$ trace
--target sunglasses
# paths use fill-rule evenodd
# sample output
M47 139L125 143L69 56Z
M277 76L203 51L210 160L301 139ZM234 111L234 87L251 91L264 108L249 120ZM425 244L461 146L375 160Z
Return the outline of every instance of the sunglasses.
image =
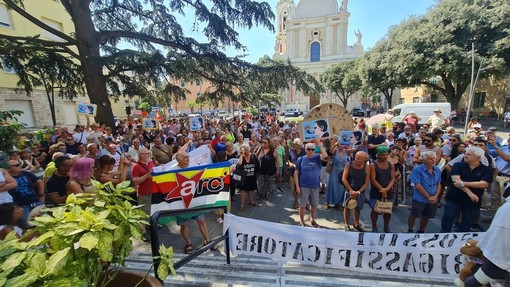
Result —
M18 163L19 164L11 165L9 166L11 167L19 167L22 165Z
M306 148L307 151L313 151L316 149L312 148Z

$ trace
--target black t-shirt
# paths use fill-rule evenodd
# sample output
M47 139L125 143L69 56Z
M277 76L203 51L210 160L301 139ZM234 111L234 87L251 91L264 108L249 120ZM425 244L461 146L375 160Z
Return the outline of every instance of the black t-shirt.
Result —
M243 134L244 139L248 139L248 141L251 137L251 133L252 134L250 130L252 128L251 124L247 123L243 124L240 132Z
M378 145L384 143L386 139L385 136L381 135L379 135L376 137L373 135L369 135L368 138L367 145L374 144L374 145ZM376 150L375 148L373 149L368 149L368 153L371 159L375 160L376 158Z
M468 164L464 162L458 162L453 165L450 175L460 175L461 180L465 182L470 182L485 181L491 184L493 177L493 173L492 169L482 164L474 169L471 170ZM458 204L470 206L476 208L481 206L482 198L485 189L470 188L471 191L477 195L479 199L478 203L473 202L465 192L459 189L454 186L450 176L447 184L448 188L448 192L445 197L448 200L450 200Z
M56 175L58 174L53 174L48 180L46 184L46 188L45 192L47 201L49 200L48 194L49 195L53 193L58 193L59 196L64 196L67 194L66 190L66 186L69 180L69 177L63 177Z

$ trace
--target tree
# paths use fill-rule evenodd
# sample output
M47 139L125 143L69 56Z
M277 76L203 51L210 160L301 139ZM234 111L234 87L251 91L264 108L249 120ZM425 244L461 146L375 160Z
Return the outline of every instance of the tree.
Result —
M453 109L457 109L460 99L470 85L471 79L471 44L475 40L477 67L482 62L493 66L490 72L493 76L499 76L508 75L510 64L508 55L510 44L510 3L505 0L482 0L478 1L454 0L443 0L423 17L414 17L393 28L388 35L388 48L392 57L386 58L391 60L393 67L401 81L401 86L414 86L424 84L442 93L451 104ZM482 73L481 78L487 77L490 73ZM439 82L434 80L436 76L440 78Z
M23 114L23 111L13 110L6 111L0 111L0 160L5 160L7 153L13 149L18 139L20 133L25 126L24 124L18 123L17 118Z
M360 90L362 83L358 71L356 61L349 61L340 63L328 69L320 76L320 80L328 90L335 94L345 107L346 109L348 100L353 94Z
M71 100L81 94L84 94L84 81L78 65L68 57L54 51L42 51L35 49L31 49L24 46L20 47L14 46L10 43L0 39L3 44L0 44L3 57L3 63L14 69L18 77L18 81L17 86L25 91L29 97L32 93L34 88L39 87L43 87L46 94L50 110L53 125L56 125L55 96Z
M29 46L35 43L40 44L39 50L48 50L57 51L71 56L80 62L88 95L92 103L97 104L98 109L96 121L103 122L113 125L113 116L108 96L118 97L122 94L143 96L151 92L150 87L161 77L169 77L187 79L204 78L214 83L220 95L225 83L229 86L238 84L231 75L244 75L243 70L257 68L236 58L230 58L220 51L227 46L232 46L239 50L244 50L244 46L239 42L238 27L250 28L257 24L274 31L271 21L274 17L269 4L247 0L206 2L202 1L153 0L149 1L125 0L110 1L100 0L59 0L74 24L75 33L70 36L47 25L24 9L23 0L4 0L5 4L27 20L61 38L60 41L43 40L38 37L23 37L4 35L0 37L20 46ZM197 29L203 25L202 32L207 39L205 43L200 43L193 38L185 35L174 14L185 14L185 11L195 15L185 15L196 19L194 24ZM119 42L125 42L135 49L118 49ZM164 56L156 47L164 47L168 53ZM120 89L121 83L124 88Z
M371 96L379 92L383 94L387 102L391 106L392 104L394 91L402 85L405 81L398 72L394 63L394 59L399 56L395 52L389 48L389 43L387 39L382 39L368 52L360 59L359 70L363 84L362 88L363 96Z

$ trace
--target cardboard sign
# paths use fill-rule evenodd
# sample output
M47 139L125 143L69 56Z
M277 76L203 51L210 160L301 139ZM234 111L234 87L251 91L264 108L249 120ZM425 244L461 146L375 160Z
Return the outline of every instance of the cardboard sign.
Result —
M97 105L93 104L78 102L76 102L76 114L81 115L96 116L97 109Z
M355 147L356 145L360 145L363 141L364 133L363 131L340 131L339 144L344 146Z
M308 142L312 141L316 139L326 139L332 137L331 129L328 118L323 118L321 119L315 119L311 120L307 119L302 121L298 124L300 137L303 142Z

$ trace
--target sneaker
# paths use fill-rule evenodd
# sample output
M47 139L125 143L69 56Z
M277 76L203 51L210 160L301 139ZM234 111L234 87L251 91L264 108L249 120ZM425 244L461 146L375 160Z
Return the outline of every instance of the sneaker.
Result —
M457 232L460 228L460 223L456 222L455 222L452 227L452 231L455 232Z
M280 192L284 192L284 190L280 187L279 187L276 189Z
M485 232L485 229L481 226L478 224L472 224L471 229L472 231L479 232Z

